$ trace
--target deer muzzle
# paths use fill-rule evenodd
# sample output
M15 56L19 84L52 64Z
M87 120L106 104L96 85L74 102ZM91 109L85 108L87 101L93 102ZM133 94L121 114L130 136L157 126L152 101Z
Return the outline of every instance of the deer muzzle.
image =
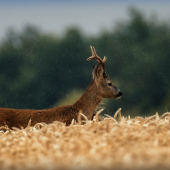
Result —
M115 96L118 98L120 98L123 94L120 90L119 93Z

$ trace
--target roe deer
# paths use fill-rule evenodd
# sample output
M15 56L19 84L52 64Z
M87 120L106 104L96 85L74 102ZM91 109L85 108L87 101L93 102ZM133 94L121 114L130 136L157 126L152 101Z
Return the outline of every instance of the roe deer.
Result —
M14 127L23 128L27 127L29 121L31 118L31 125L35 125L37 123L44 122L47 124L56 121L64 122L67 125L71 124L72 119L73 119L77 120L79 111L83 111L81 112L89 119L87 120L92 120L95 110L97 106L102 100L104 98L114 98L118 99L122 96L122 92L117 88L113 85L113 83L109 80L109 76L106 74L105 67L106 57L104 57L103 61L96 53L95 48L90 46L92 54L92 56L87 59L89 61L93 59L97 61L99 65L95 64L92 71L92 75L93 79L92 81L80 98L72 105L61 106L59 107L43 110L24 110L5 108L0 108L0 126L2 126L6 125L10 128Z

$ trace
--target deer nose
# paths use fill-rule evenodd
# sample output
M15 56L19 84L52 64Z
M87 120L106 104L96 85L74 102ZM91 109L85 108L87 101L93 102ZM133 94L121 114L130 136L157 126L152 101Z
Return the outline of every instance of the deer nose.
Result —
M123 94L120 90L119 93L115 96L118 97L119 97L123 95Z

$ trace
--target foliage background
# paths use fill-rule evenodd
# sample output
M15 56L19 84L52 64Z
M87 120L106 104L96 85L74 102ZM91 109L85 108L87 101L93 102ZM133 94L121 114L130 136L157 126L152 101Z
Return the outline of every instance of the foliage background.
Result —
M170 109L170 69L169 65L170 57L170 26L168 22L162 22L154 17L146 19L141 11L131 8L129 11L130 19L126 22L118 22L116 28L111 31L105 30L100 35L92 37L86 36L79 28L69 28L63 37L45 33L35 26L27 25L21 32L17 32L11 29L7 33L6 38L0 45L0 107L8 107L26 109L43 109L48 108L65 103L71 104L79 97L91 81L91 72L94 62L86 62L86 60L91 54L90 45L95 47L100 57L107 56L106 70L114 84L124 93L123 97L119 100L108 99L104 100L106 109L105 113L112 115L120 107L123 109L121 113L125 115L129 114L134 116L139 115L152 115L157 111L163 113L166 109Z

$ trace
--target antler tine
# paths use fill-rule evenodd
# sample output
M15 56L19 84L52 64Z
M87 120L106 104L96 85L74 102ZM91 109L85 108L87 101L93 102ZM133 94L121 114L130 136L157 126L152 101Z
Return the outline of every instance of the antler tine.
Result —
M94 47L90 46L92 54L93 55L86 60L89 61L93 59L95 59L100 65L100 62L103 66L103 68L107 58L105 56L103 60L98 56Z
M94 58L95 56L94 60L95 58L97 62L102 64L103 66L103 60L98 56L94 47L91 48L93 48Z
M94 53L93 48L94 47L90 46L92 54L93 57L94 55Z
M109 76L106 74L105 67L105 63L107 59L108 58L104 56L103 60L98 56L94 47L90 46L92 54L93 55L86 60L89 61L93 59L94 59L100 64L102 64L104 71L103 76L104 74L105 79L106 78Z
M93 55L86 60L89 61L93 59L95 59L98 63L102 63L101 62L98 58L96 58L97 55L95 50L94 47L90 46L92 54Z
M105 57L104 55L103 61L104 65L107 59L106 55Z

